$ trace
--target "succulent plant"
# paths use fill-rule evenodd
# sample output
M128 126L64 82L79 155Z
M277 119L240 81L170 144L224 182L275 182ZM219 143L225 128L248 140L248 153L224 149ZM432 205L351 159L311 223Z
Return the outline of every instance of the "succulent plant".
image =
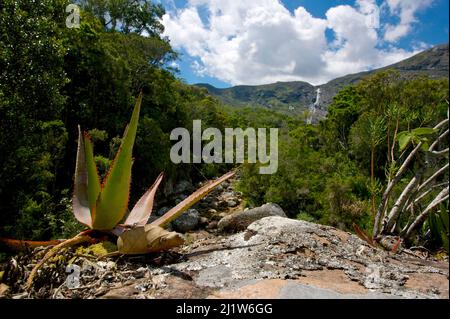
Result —
M61 242L48 251L42 260L33 268L27 281L26 288L31 288L35 277L39 268L62 248L87 242L93 242L91 235L92 230L110 233L117 235L118 254L143 254L163 251L181 245L184 241L183 236L177 233L165 231L164 227L205 196L221 183L233 176L235 172L231 171L214 181L210 181L154 222L147 224L153 208L153 204L156 192L163 178L163 172L159 175L154 183L135 205L122 223L128 209L131 181L132 159L132 153L137 131L140 110L143 97L142 92L138 98L133 111L130 123L126 128L121 144L105 178L101 182L94 159L92 139L87 132L82 133L78 126L79 134L74 183L74 191L72 208L75 218L81 223L89 227L89 231L85 231L72 238Z
M131 179L132 161L132 153L136 135L140 110L143 96L141 92L138 98L134 108L130 122L125 131L121 144L105 178L101 182L94 159L92 140L87 132L82 133L79 126L79 133L73 202L73 212L77 220L91 229L95 230L112 232L119 236L118 247L125 253L145 253L146 250L143 245L137 245L138 242L148 242L148 251L155 251L159 249L155 243L157 238L162 250L182 243L181 237L161 229L179 216L186 210L206 195L215 187L227 179L234 175L234 171L227 174L215 181L209 182L163 216L150 225L146 225L152 211L155 194L163 178L163 172L159 175L154 183L135 205L121 225L120 223L124 218L128 208ZM129 240L135 240L136 244L130 244ZM132 232L132 234L123 235L125 232ZM134 250L129 247L140 246Z

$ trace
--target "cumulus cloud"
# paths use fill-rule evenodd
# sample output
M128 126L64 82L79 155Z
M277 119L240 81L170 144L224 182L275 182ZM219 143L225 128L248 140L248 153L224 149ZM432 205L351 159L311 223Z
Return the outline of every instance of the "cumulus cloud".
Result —
M186 8L170 10L163 18L166 34L175 48L184 50L196 60L192 67L198 74L211 76L234 85L243 84L262 84L280 81L305 81L315 84L321 84L339 76L386 65L406 58L417 52L410 52L390 46L380 49L380 9L374 0L357 0L354 6L343 5L329 8L324 19L314 17L303 7L299 7L292 13L278 0L233 1L225 0L189 0ZM335 38L330 42L326 35L327 28L333 32ZM392 10L398 10L394 3L402 0L387 0L393 3Z
M400 21L397 25L390 24L386 25L386 31L384 37L385 41L394 42L398 40L408 34L411 30L413 24L417 21L415 16L417 12L423 9L428 7L432 4L433 0L386 0L387 5L391 14L398 17Z

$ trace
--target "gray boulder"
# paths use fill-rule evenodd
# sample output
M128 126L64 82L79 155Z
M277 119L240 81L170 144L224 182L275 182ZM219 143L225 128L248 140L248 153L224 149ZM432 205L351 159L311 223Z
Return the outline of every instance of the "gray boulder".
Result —
M219 230L229 232L237 232L245 230L249 225L256 221L266 217L276 216L283 217L287 217L283 210L278 204L268 203L260 207L251 209L242 212L238 212L224 217L219 221L218 226Z
M178 218L174 221L172 223L172 228L176 231L181 233L185 233L191 231L195 229L199 226L200 222L200 216L198 211L194 209L189 209L188 211L183 214Z

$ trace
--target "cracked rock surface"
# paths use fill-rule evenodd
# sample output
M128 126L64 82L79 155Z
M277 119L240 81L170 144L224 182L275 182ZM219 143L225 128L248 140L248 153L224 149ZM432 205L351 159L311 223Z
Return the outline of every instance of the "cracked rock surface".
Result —
M59 258L57 264L51 264L43 268L38 281L41 285L29 293L22 290L27 275L35 262L26 256L18 256L12 259L6 271L9 280L8 287L2 286L3 298L179 298L183 299L192 298L294 298L298 299L311 298L358 298L449 298L448 262L420 258L409 251L403 250L395 255L382 250L371 247L354 235L331 227L276 216L263 218L249 225L245 231L232 235L216 235L203 231L198 232L192 242L176 251L152 255L112 258L100 261L86 255L77 255L72 248L64 252L66 259ZM72 273L67 273L68 259Z
M278 217L268 217L252 223L245 231L227 238L216 239L189 247L190 253L187 261L171 266L178 271L194 273L193 280L196 285L215 289L212 297L238 298L242 297L281 298L448 298L448 263L442 262L426 261L410 256L404 252L396 255L371 247L354 235L329 227L302 221Z

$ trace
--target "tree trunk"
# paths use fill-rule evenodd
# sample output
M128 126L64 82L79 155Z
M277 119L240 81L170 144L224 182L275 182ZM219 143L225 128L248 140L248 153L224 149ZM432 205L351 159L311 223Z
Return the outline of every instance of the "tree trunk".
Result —
M376 215L375 214L375 196L376 196L374 188L374 178L375 152L375 148L376 147L372 146L371 153L371 175L372 193L371 203L372 207L372 216Z
M392 181L388 185L384 193L380 204L378 208L375 220L373 232L373 238L379 237L380 229L380 223L383 217L391 193L394 187L399 181L410 163L422 146L422 142L420 142L413 150L405 160Z
M411 180L407 186L405 187L392 208L384 224L382 229L382 233L386 231L391 229L396 222L400 213L406 202L411 193L412 193L419 183L424 170L425 169L421 169Z

